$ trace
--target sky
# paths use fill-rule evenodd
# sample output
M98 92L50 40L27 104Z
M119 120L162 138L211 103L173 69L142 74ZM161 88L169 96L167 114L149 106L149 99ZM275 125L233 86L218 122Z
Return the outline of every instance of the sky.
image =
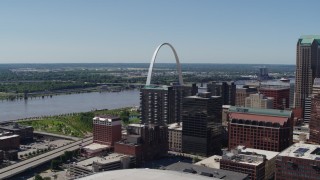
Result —
M168 42L174 46L182 63L231 63L236 64L240 63L269 64L295 64L296 44L298 39L301 35L320 34L319 12L320 0L271 0L265 1L243 0L156 0L43 0L0 0L0 63L146 63L150 62L153 53L160 43ZM175 62L173 54L169 47L163 46L158 54L156 62L171 63Z

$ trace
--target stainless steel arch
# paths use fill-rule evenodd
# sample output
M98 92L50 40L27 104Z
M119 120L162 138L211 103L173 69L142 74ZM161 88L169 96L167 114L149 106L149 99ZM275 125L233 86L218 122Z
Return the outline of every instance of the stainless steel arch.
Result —
M176 63L179 79L179 84L182 85L183 85L183 83L181 67L178 56L174 48L171 44L167 43L162 43L164 44L159 45L155 51L152 58L149 68L148 73L146 84L147 86L150 85L151 81L152 72L154 63L155 63L155 60L157 56L158 52L162 46L167 45L171 48L173 52L175 57Z

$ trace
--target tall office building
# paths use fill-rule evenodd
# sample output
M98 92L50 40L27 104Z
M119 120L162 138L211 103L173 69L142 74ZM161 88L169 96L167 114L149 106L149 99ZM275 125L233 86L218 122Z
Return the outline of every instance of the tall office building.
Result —
M300 37L297 44L296 61L295 96L295 107L302 107L304 112L304 107L305 99L309 97L312 93L312 87L313 81L316 77L320 77L320 35L308 35Z
M213 154L211 153L219 152L220 150L222 127L221 117L222 115L222 100L220 96L211 96L211 93L208 92L204 93L200 93L195 96L189 96L184 98L183 103L182 119L183 123L182 130L182 151L186 153L200 154L206 156Z
M320 144L320 137L319 139L320 133L320 94L319 94L312 96L311 105L311 119L309 123L310 132L310 136L309 140L314 143Z
M236 86L234 82L212 82L207 84L207 91L212 93L213 96L220 96L222 97L223 105L235 105L236 97Z
M181 122L181 116L182 100L184 97L193 95L197 93L197 87L194 83L192 86L182 86L174 84L170 86L158 86L152 85L144 87L140 91L140 96L141 118L141 123L146 124L153 124L162 125L169 124L177 122Z

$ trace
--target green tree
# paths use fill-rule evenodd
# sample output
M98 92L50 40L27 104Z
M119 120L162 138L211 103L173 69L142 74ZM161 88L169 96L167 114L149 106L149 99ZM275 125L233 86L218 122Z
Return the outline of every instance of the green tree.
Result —
M58 170L59 166L61 163L61 161L57 160L52 160L51 163L51 169L54 170Z
M36 174L34 178L34 180L43 180L42 176L41 176L38 174Z
M123 123L126 124L129 122L129 115L130 115L129 111L125 110L120 113L120 117Z

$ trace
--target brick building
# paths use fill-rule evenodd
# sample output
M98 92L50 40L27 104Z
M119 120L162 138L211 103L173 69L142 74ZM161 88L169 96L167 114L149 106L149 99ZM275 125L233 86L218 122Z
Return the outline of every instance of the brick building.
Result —
M233 106L229 108L229 123L228 128L229 132L229 149L235 148L239 145L243 145L247 147L252 148L279 152L285 149L291 145L293 140L293 115L292 111L269 109L242 108L241 108Z
M318 145L304 144L300 143L296 143L279 154L276 160L276 180L290 180L294 179L313 180L319 179L320 175L320 146Z
M274 98L268 97L260 93L256 93L258 94L250 94L250 96L245 98L245 107L253 108L268 109L273 109L273 106Z
M279 153L277 152L261 150L257 149L247 148L243 146L239 146L231 151L224 150L222 157L220 160L220 169L228 170L241 173L248 174L250 179L254 180L259 179L274 179L275 165L276 157Z
M131 124L127 127L127 133L126 138L120 141L115 143L114 151L117 153L129 155L136 157L138 163L141 162L148 161L159 158L167 154L168 148L168 128L165 126L153 125Z
M235 105L237 106L244 107L245 105L245 98L250 96L250 94L254 94L258 92L257 90L258 89L254 87L250 87L246 85L241 88L237 88L236 91L236 98Z
M178 152L182 152L182 123L173 123L168 125L168 147L170 151Z
M273 85L275 86L269 85L271 86L264 85L266 86L261 86L259 90L260 93L268 97L272 97L274 98L273 103L273 108L276 109L286 109L290 107L290 87L288 86L279 86Z
M320 144L320 137L319 139L320 133L320 94L319 94L312 97L311 106L311 119L309 123L310 132L310 136L309 141L315 143Z
M120 141L121 139L122 134L121 133L121 119L118 117L106 115L104 116L97 116L93 118L93 142L96 143L103 144L111 146L113 146L115 142Z

